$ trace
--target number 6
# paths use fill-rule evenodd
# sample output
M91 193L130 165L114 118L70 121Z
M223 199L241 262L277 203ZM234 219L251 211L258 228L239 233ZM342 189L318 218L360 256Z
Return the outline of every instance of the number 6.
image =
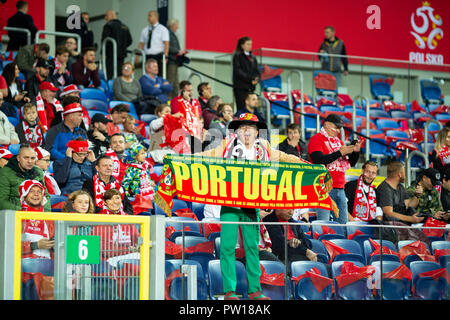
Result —
M88 242L85 240L81 240L79 243L78 254L79 252L79 258L82 260L86 260L88 255L88 250L87 246Z

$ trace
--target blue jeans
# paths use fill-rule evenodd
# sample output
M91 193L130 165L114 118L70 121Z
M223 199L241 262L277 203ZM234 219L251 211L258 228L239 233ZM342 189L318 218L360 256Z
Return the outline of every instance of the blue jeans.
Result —
M341 224L344 224L348 222L347 215L348 210L347 205L347 200L344 189L339 189L333 188L329 193L330 197L335 201L339 209L339 218L336 219L333 211L322 209L316 209L316 214L317 220L324 220L328 221L330 220L334 220Z

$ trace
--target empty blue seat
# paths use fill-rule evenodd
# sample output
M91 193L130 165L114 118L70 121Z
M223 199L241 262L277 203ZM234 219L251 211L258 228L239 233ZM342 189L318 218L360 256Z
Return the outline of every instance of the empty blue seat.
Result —
M332 286L331 284L325 288L319 293L313 284L310 278L304 278L299 280L297 284L292 280L291 282L294 294L294 299L309 300L327 300L331 299L332 295ZM311 271L311 269L316 268L319 270L321 275L325 277L329 277L327 270L324 263L320 262L306 261L295 261L291 263L291 271L292 277L297 277L301 275L306 273L306 271Z
M311 250L317 254L317 261L323 263L328 264L329 260L329 255L327 250L323 243L319 240L315 239L310 239L312 245L312 249Z
M399 130L386 130L385 134L386 136L387 137L396 138L400 140L409 140L409 137L407 132Z
M371 296L367 283L367 279L364 278L343 287L338 287L337 281L335 281L335 290L336 298L346 300L370 300ZM342 265L346 262L344 261L331 262L331 268L332 276L334 279L341 274ZM358 267L363 267L364 264L357 262L351 262Z
M384 81L388 78L387 77L383 75L375 75L371 74L373 75L369 75L369 79L370 89L372 95L374 99L386 100L390 100L394 98L391 92L391 85Z
M105 92L99 89L91 88L86 88L80 91L80 98L83 99L87 99L100 100L105 102L106 104L108 100Z
M364 221L349 221L346 223L347 237L348 237L355 233L357 231L363 232L365 234L359 234L355 236L353 236L353 240L358 242L361 248L362 252L364 251L363 247L364 241L368 240L369 238L373 238L374 230L374 228L365 225L369 225L369 223Z
M89 112L90 110L94 110L103 112L107 114L108 112L108 107L107 103L101 100L91 99L82 99L81 102L82 106L84 106L88 111Z
M209 299L214 300L226 293L223 289L222 274L220 264L220 260L215 259L209 262L208 272L209 278ZM236 269L236 294L239 295L244 299L248 299L248 285L245 268L243 264L239 261L235 261Z
M199 262L191 260L184 260L184 265L195 265L197 268L197 300L206 300L208 291L206 281L205 274ZM185 280L185 291L182 290L183 286L183 281L182 277L175 277L171 282L168 289L169 291L169 295L172 300L187 300L187 277ZM165 261L165 268L166 278L174 272L174 271L179 270L182 264L182 259L171 259Z
M375 119L384 118L390 119L391 117L391 115L387 112L384 110L380 109L376 109L374 110L370 110L370 111L369 115L371 119Z
M376 261L380 260L380 254L372 255L371 257L371 254L374 250L374 248L368 239L364 242L364 248L363 252L366 260L366 264L370 264L374 261ZM400 258L396 255L392 254L388 254L383 252L383 260L386 261L395 261L400 262ZM383 248L386 247L392 250L393 251L398 252L396 247L395 244L388 240L382 240ZM373 240L379 244L380 244L380 240Z
M418 255L410 254L404 258L403 262L409 269L411 262L416 261L422 261L422 260ZM417 241L415 240L400 240L402 241L398 241L397 245L399 252L402 247L407 245L411 243ZM431 255L431 253L430 249L426 243L425 244L426 246Z
M262 292L265 296L269 297L273 300L285 300L286 298L285 286L280 286L272 285L261 283L261 288ZM264 267L266 273L270 275L275 274L285 274L285 266L282 262L278 261L261 260L260 263L262 267ZM289 289L288 294L289 296Z
M359 243L354 240L344 239L331 239L329 241L342 248L350 252L349 253L341 254L336 255L333 260L334 261L352 261L359 262L363 264L365 264L365 259L361 248L359 244Z
M314 235L314 233L320 234L319 235L318 240L319 240L328 239L326 240L335 239L345 239L345 231L343 227L342 226L338 226L336 221L330 221L316 220L311 222L311 234ZM323 231L322 225L326 225L328 227L332 229L337 233L334 234L325 234Z
M397 121L388 119L377 119L376 122L378 129L383 130L399 129L400 127Z
M191 223L195 221L195 220L191 218L174 216L169 219L166 219L166 227L173 227L176 231L171 234L170 241L174 241L176 237L181 236L182 234L182 229L184 228L185 229L184 234L186 235L197 236L202 236L202 234L200 228L200 224L196 223ZM188 229L190 230L185 230Z
M442 96L442 92L439 86L439 84L436 80L428 79L422 79L419 81L421 93L421 96L423 100L426 105L433 104L442 104L443 102Z
M393 119L402 120L406 120L411 119L411 114L409 112L397 110L392 110L394 111L390 111L391 116Z
M149 124L151 122L156 119L157 119L157 116L153 114L142 114L141 116L141 120Z
M199 262L201 265L205 274L207 274L209 261L215 259L214 253L202 252L195 252L191 253L185 252L185 259L193 260ZM202 243L208 242L209 240L201 236L184 236L184 242L185 248L191 247L196 245ZM183 245L183 237L178 235L175 239L175 243L179 245Z
M411 285L409 280L405 278L401 279L394 279L382 278L382 292L384 300L405 300L409 298L410 290ZM392 271L400 267L401 263L394 261L383 261L383 273L387 273ZM380 271L380 261L376 261L371 264ZM380 295L380 289L376 290L378 298Z
M410 269L412 273L412 284L415 289L414 296L421 299L428 300L444 300L447 293L447 281L443 278L439 278L435 280L431 277L419 277L419 274L430 271L443 268L438 263L429 261L415 261L410 263Z

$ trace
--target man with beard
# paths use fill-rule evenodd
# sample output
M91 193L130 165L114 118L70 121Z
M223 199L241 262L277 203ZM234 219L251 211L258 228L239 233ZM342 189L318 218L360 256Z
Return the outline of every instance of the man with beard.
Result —
M383 213L381 209L377 204L376 199L376 193L375 188L372 184L378 173L378 165L372 161L367 161L363 166L361 175L358 179L345 183L345 192L348 202L348 221L363 221L367 222L374 219L382 220Z
M91 47L83 48L82 57L72 64L72 73L75 85L82 86L86 88L90 86L91 80L94 87L100 87L101 83L99 74L98 67L95 62L95 49Z
M123 179L127 165L125 160L127 155L125 152L125 139L124 135L120 133L115 133L110 138L110 148L106 151L104 155L109 156L113 161L113 171L112 175L121 183Z
M112 121L104 116L103 114L97 113L92 117L91 122L90 128L87 133L88 139L93 146L93 151L96 158L101 154L105 153L108 149L110 145L110 138L107 133L108 129L107 124Z

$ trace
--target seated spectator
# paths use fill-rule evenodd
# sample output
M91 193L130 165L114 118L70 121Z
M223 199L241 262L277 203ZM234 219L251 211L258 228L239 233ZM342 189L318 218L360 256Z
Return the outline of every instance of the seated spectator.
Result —
M165 114L170 114L171 112L170 106L166 104L162 104L155 108L155 114L158 118L150 122L149 126L150 130L150 134L152 134L159 131L164 128L164 122L163 122Z
M366 161L362 168L362 173L358 179L347 182L344 188L348 203L348 221L363 221L368 222L374 219L382 220L383 212L381 208L377 204L375 186L372 184L378 173L378 164L372 161Z
M66 87L66 89L72 86L76 89L71 92L69 92L73 90L68 90L69 93L63 95L63 94L60 95L63 100L62 99L62 104L63 108L64 108L69 105L75 103L79 104L82 110L83 114L83 119L80 125L80 128L84 129L86 131L88 130L90 123L91 120L89 114L84 106L81 105L81 99L75 85L71 85L71 86Z
M91 196L94 201L95 209L97 213L103 209L104 205L104 201L103 197L105 192L110 189L116 189L120 191L124 211L128 214L133 215L133 208L120 183L116 180L112 174L113 172L113 160L108 156L103 155L97 159L95 168L97 173L92 177L94 178L84 181L82 189L88 192Z
M416 200L410 204L412 208L419 212L419 216L429 218L427 217L439 218L443 213L444 215L442 204L441 204L439 191L434 187L440 184L440 173L435 168L420 169L416 174L416 178L406 190L408 198Z
M175 153L172 149L168 147L160 147L165 142L164 121L164 117L168 114L170 114L171 110L169 106L165 104L162 104L155 108L155 114L158 118L149 123L149 128L150 144L148 150L150 155L156 163L162 163L165 155L169 153ZM181 113L171 115L177 118L181 117Z
M440 130L435 142L434 149L430 157L430 163L432 163L432 167L437 170L443 175L444 167L448 164L450 164L450 128L446 126Z
M201 107L203 111L206 107L208 100L211 98L212 94L212 89L210 84L206 82L201 82L197 87L197 89L199 96L198 100L201 106Z
M8 86L6 80L3 75L0 75L0 92L3 98L8 96Z
M79 87L87 88L88 87L100 87L101 83L97 64L95 62L95 49L91 47L83 48L82 57L72 64L72 74L74 81L73 83Z
M19 191L20 184L26 180L37 180L43 185L45 185L45 180L43 171L35 165L36 159L36 153L30 146L22 145L17 156L12 156L7 165L0 170L0 191L0 210L21 210L21 205ZM50 212L51 210L49 193L46 190L46 203L44 206L45 212Z
M135 143L130 146L128 159L129 165L125 172L124 180L121 182L127 196L135 197L139 194L145 198L153 199L154 191L156 185L151 177L152 173L152 167L146 160L147 153L144 147L140 143Z
M134 66L129 62L125 62L122 67L122 75L113 80L113 84L114 100L124 101L131 102L136 99L143 97L141 86L139 81L133 77L134 70Z
M202 109L200 103L197 99L193 98L193 92L192 83L186 80L180 82L179 87L180 85L180 92L178 96L174 98L170 101L171 110L172 114L176 114L183 111L179 108L181 108L180 103L181 100L186 100L198 111L198 115L202 115Z
M267 122L264 116L258 109L258 96L254 93L248 93L244 101L245 101L245 106L244 108L239 110L235 113L235 117L238 118L242 114L246 113L250 113L256 115L259 121L263 122Z
M220 104L222 104L222 100L219 96L215 95L211 96L203 110L202 115L204 119L204 127L207 131L209 129L211 121L215 119L218 119L218 115L217 110Z
M17 125L15 129L17 133L20 143L27 143L33 148L38 147L44 144L43 130L38 122L38 117L37 110L36 106L30 103L26 103L23 108L23 120Z
M47 82L52 83L52 79L50 75L50 65L47 60L39 59L36 65L36 71L31 77L27 79L25 86L25 90L28 96L31 100L33 102L37 101L37 97L39 94L42 83ZM54 91L58 91L59 89L55 87L57 89Z
M0 168L2 168L6 166L8 164L9 160L13 155L8 149L4 148L0 148Z
M4 146L12 144L18 144L20 143L19 138L15 130L14 126L10 123L8 118L4 113L0 111L0 144Z
M306 144L301 138L301 131L298 125L294 123L292 123L287 126L287 138L278 146L279 150L284 152L288 154L292 154L305 160L309 162L309 158Z
M119 104L113 107L110 111L110 115L107 116L107 118L112 120L112 122L108 123L108 135L111 136L116 133L120 133L122 129L118 126L120 125L124 126L123 125L128 115L129 111L129 106L126 104Z
M79 98L80 98L80 93L81 91L75 84L71 84L64 87L60 95L61 100L62 99L67 96L75 96Z
M402 162L396 161L392 161L387 168L387 178L376 188L377 204L383 209L383 220L386 224L402 226L407 226L423 222L424 218L415 213L412 207L418 200L416 197L408 198L405 187L402 185L405 181L405 168ZM429 244L429 239L423 232L417 229L412 229L400 228L396 230L398 240L411 240L409 239L420 240L428 244Z
M104 155L109 156L113 161L113 174L114 178L118 180L121 183L124 177L125 171L128 166L126 162L127 153L125 147L125 139L122 133L117 133L110 137L110 148L106 151Z
M87 139L87 133L84 129L80 128L82 121L82 109L79 103L73 103L64 107L64 113L63 111L64 120L49 130L46 137L45 144L45 149L51 153L51 159L56 160L65 158L67 147L67 143L72 140L75 140L78 136Z
M123 125L125 130L121 131L125 138L125 143L126 141L125 148L127 149L134 143L138 142L139 143L144 144L144 137L138 132L140 131L139 127L136 127L136 120L133 116L133 115L128 114L126 119Z
M64 206L62 211L68 213L89 214L95 214L95 210L93 201L90 195L86 191L82 190L78 190L73 192L69 195L67 200Z
M69 57L68 61L67 66L70 71L72 71L72 64L76 62L80 57L80 53L77 50L77 40L74 38L70 37L66 39L65 44L66 49L68 49L69 53Z
M61 191L58 184L52 175L49 171L50 163L50 153L46 150L40 147L35 147L34 149L36 153L36 166L44 172L45 186L47 190L50 195L61 195Z
M60 90L56 87L55 87L53 83L45 81L40 84L38 95L35 100L36 102L37 110L40 121L41 126L46 133L50 128L55 126L61 122L63 117L62 116L64 109L60 102L56 97L56 92Z
M48 43L41 43L39 44L33 44L27 45L21 48L18 53L14 61L18 66L21 72L25 75L25 79L29 79L33 75L36 62L41 59L47 62L50 49Z
M8 117L18 118L18 109L12 104L8 102L4 101L2 92L0 92L0 111L2 112Z
M22 82L19 78L20 74L20 70L16 63L13 62L6 65L3 70L2 74L6 82L8 89L7 95L3 95L4 101L8 102L14 105L18 108L22 106L26 103L32 101L27 95L27 91L23 90L24 86Z
M78 137L76 140L68 141L67 146L66 155L64 159L59 159L55 161L53 165L54 169L54 176L56 180L61 188L61 193L66 195L82 188L84 182L93 178L93 163L95 160L95 156L92 150L89 150L89 146L88 141Z
M97 113L92 117L91 122L90 128L87 133L88 138L89 142L93 145L93 151L96 158L101 154L105 153L109 149L110 143L110 138L107 132L108 129L107 124L113 121L107 118L103 114Z
M69 51L65 46L61 45L56 48L55 54L55 58L49 61L51 66L50 73L51 78L52 76L52 81L59 86L67 86L73 83L73 78L67 66L68 61L69 57Z
M233 119L233 110L230 104L220 104L217 111L218 118L212 120L210 124L209 131L210 136L215 137L220 141L227 136L227 131L228 125Z
M145 65L145 73L139 80L142 89L142 93L144 96L149 95L153 96L159 99L163 104L168 102L167 94L173 90L173 86L169 82L158 75L158 62L153 59L147 59Z
M295 261L317 261L317 254L311 250L312 246L311 242L304 234L299 224L295 222L292 218L294 211L293 209L277 209L264 218L262 222L289 222L288 225L276 225L270 224L266 225L272 244L272 251L281 261L285 261L285 237L286 228L288 228L287 235L287 246L288 244L287 252L288 270L290 270L291 263Z

